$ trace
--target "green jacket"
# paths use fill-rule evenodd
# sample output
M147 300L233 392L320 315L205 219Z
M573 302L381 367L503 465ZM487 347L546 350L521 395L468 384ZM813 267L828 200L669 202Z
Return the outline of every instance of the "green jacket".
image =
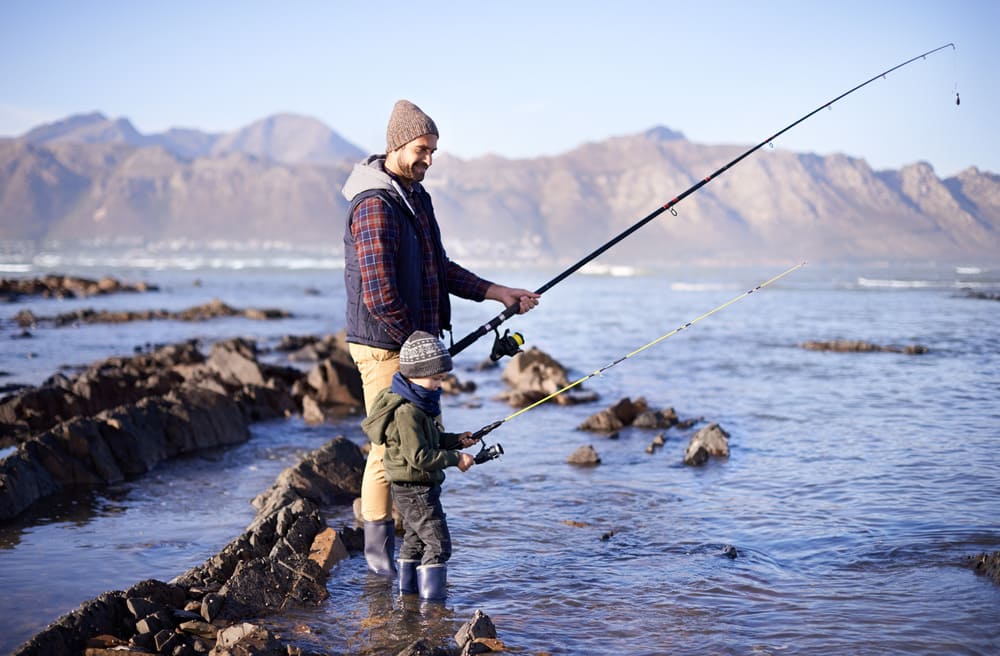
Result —
M445 480L444 468L458 465L460 454L460 434L441 432L432 418L422 410L387 388L379 393L368 416L361 425L364 432L374 444L386 446L383 461L386 476L392 482L403 482L439 484Z

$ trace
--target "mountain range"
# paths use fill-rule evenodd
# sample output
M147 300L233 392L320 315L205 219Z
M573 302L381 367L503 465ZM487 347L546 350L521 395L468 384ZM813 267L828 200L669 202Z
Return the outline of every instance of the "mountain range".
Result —
M173 129L157 134L140 134L128 120L91 112L37 127L17 138L0 139L0 240L36 241L128 237L149 240L276 240L340 246L347 203L339 191L352 166L366 154L315 118L289 114L273 115L234 132L213 134L191 129ZM837 154L824 156L763 148L676 205L677 216L666 212L601 257L604 262L646 264L680 261L752 263L782 260L1000 260L1000 176L971 166L952 178L939 179L930 165L919 161L897 170L873 170L864 160ZM514 160L492 155L472 159L438 156L424 183L431 193L452 259L575 261L749 149L748 145L698 145L664 126L587 144L558 155Z

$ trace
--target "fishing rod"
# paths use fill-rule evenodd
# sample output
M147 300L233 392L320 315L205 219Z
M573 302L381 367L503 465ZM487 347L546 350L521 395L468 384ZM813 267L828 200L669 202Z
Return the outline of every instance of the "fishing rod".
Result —
M766 287L804 266L804 261L765 281L690 321L668 332L608 364L570 383L558 390L502 419L485 426L470 435L475 440L480 440L486 435L510 420L534 408L539 406L628 359L664 341L670 337L719 312L749 295ZM481 451L474 457L477 464L496 458L503 454L503 448L498 444L487 446L484 442Z
M831 108L833 104L877 80L913 62L950 47L954 50L956 45L948 43L919 55L886 70L823 104L740 155L649 214L538 288L535 293L542 294L651 221L666 210L677 216L674 206L700 189L709 182L764 146L770 144L780 136L813 116L824 109ZM520 346L523 342L523 337L517 333L510 335L509 330L501 337L498 330L499 325L514 315L518 311L519 303L513 303L492 319L450 347L449 352L454 356L491 331L495 332L496 338L490 358L495 361L504 355L512 355L518 352Z

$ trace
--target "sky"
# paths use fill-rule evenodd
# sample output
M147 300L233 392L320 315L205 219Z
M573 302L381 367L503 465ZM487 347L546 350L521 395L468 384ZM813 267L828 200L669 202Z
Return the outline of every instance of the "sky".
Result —
M403 97L419 105L439 125L439 152L464 158L493 154L515 159L559 154L585 143L666 126L701 144L755 145L851 88L911 58L950 42L954 45L881 78L790 130L773 144L776 148L827 155L837 152L864 159L877 170L927 161L943 179L972 166L1000 174L1000 0L917 0L718 2L615 0L469 2L426 0L420 3L343 1L310 2L202 1L1 0L0 5L0 136L15 137L40 124L91 111L127 118L146 135L177 127L227 133L279 112L313 116L364 151L384 152L385 126L394 101Z

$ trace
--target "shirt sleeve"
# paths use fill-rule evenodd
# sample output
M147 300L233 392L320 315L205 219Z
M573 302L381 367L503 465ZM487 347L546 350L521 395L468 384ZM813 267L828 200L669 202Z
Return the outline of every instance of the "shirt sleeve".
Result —
M354 211L351 228L360 269L362 301L373 317L382 324L388 334L401 345L413 330L406 307L399 294L396 284L396 272L394 258L399 242L399 233L382 200L373 196L361 202Z
M447 291L459 297L479 302L484 300L488 289L493 283L478 276L452 261L445 256Z

